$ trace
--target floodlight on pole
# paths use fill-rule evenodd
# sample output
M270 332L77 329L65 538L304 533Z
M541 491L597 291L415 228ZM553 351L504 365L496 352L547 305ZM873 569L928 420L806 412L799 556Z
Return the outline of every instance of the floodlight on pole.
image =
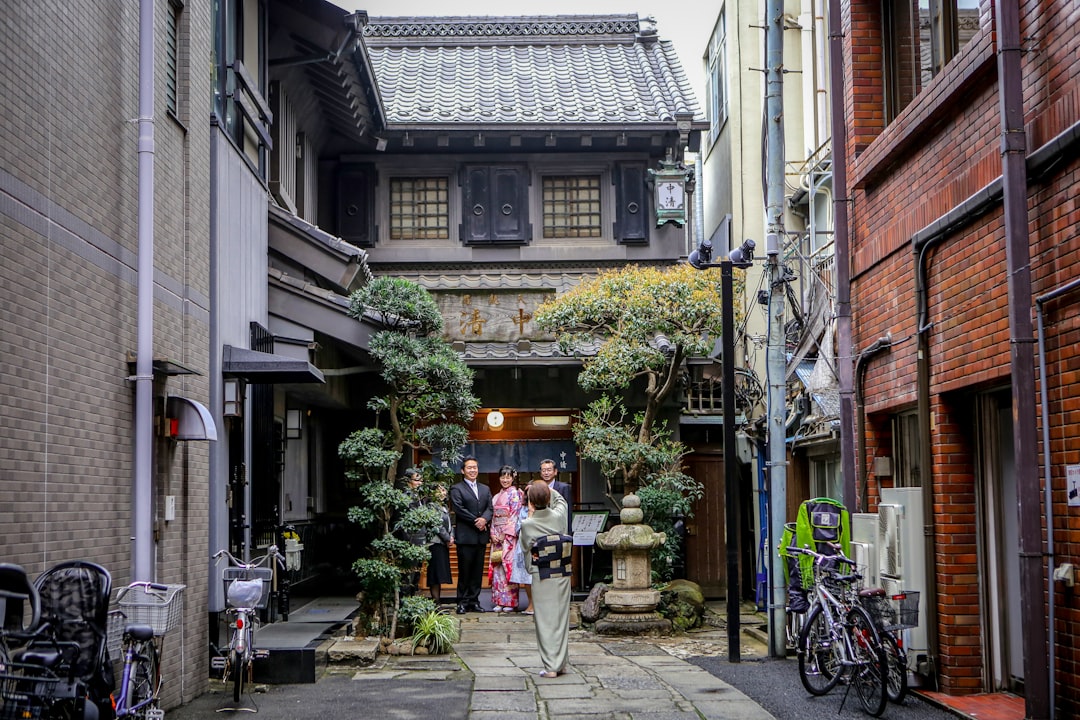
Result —
M740 644L739 545L740 496L736 462L735 394L734 389L735 366L734 361L734 312L733 267L747 268L752 264L755 242L747 238L740 246L729 252L727 258L717 263L711 263L712 245L711 240L703 240L687 260L696 269L721 268L722 349L721 353L723 441L725 490L725 534L727 565L727 618L729 662L741 661Z

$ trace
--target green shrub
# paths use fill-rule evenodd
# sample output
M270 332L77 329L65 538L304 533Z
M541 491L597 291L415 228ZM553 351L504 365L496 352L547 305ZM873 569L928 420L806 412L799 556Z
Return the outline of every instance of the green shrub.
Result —
M437 611L432 611L420 617L415 626L412 638L412 648L414 652L418 646L425 646L430 654L442 654L450 651L454 643L459 640L459 626L455 619L450 615Z
M435 602L431 598L420 596L409 596L402 599L400 608L398 614L399 623L408 629L414 629L422 618L431 613L436 612L438 608Z

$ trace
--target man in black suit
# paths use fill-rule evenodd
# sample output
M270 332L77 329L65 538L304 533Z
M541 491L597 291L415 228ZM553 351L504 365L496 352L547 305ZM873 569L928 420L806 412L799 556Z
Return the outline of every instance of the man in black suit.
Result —
M553 490L557 492L566 500L567 506L567 533L573 535L572 514L573 504L571 487L569 484L557 479L558 473L555 461L551 459L543 459L540 464L540 476L548 485Z
M450 489L450 505L456 517L455 535L458 563L458 599L457 614L463 614L469 611L485 612L478 602L484 571L484 559L485 549L489 541L489 527L493 514L492 493L485 483L477 483L478 465L476 457L465 457L462 466L463 479Z

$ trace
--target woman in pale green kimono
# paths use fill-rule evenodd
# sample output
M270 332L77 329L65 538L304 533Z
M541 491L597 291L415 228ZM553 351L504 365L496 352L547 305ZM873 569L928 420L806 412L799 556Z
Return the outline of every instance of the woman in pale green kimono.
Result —
M538 480L532 483L527 493L531 514L521 525L519 540L523 550L525 563L533 577L532 590L535 613L534 617L538 646L544 668L540 676L553 679L566 670L568 659L569 619L571 595L571 564L572 538L567 535L567 504L559 493L552 492L545 482Z

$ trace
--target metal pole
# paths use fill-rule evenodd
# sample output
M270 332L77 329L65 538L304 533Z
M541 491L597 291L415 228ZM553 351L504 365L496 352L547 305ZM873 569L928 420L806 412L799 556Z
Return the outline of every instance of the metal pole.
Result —
M154 581L152 445L153 439L153 359L154 219L154 0L140 0L139 67L138 176L137 343L134 442L134 472L131 509L133 538L132 581Z
M837 342L838 348L837 357L840 406L840 447L843 502L850 512L869 511L867 497L859 495L856 483L866 470L863 457L856 465L856 446L862 444L861 432L857 440L852 434L856 424L854 399L860 391L855 387L852 330L852 315L850 297L850 253L846 164L847 160L847 140L845 108L845 78L843 54L842 15L840 2L830 1L828 14L830 81L829 97L831 114L834 253L836 274Z
M783 56L783 0L766 0L766 83L765 104L766 126L766 185L767 245L769 284L767 361L770 531L769 536L769 581L771 593L769 632L770 657L786 657L785 608L786 588L783 583L783 566L777 548L786 520L786 356L784 322L785 317L783 264L780 259L785 237L783 210L784 191Z
M722 330L722 367L723 377L722 394L724 467L727 576L727 630L730 662L739 662L741 657L740 646L739 537L739 491L736 462L735 403L734 380L735 376L734 343L733 263L729 260L720 262L721 272Z

